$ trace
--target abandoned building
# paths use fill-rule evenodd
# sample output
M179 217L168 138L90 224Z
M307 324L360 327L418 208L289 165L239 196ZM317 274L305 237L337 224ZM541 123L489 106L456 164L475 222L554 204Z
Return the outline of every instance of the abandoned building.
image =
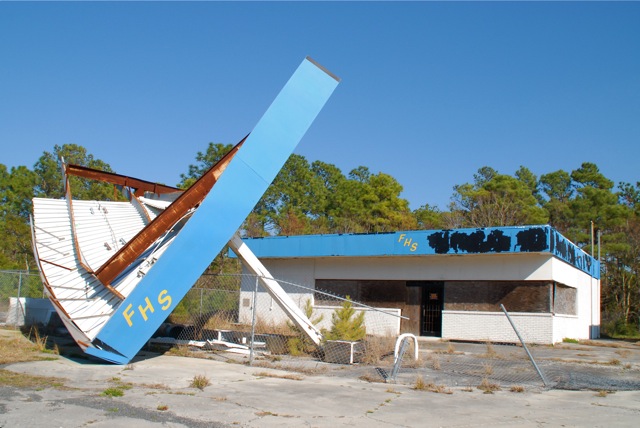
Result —
M386 326L385 334L409 333L455 340L513 342L518 339L501 308L506 309L525 341L536 343L557 343L565 338L584 339L599 337L600 311L600 274L599 262L576 246L549 225L445 230L428 230L370 234L339 234L257 238L243 240L275 278L344 296L382 310L404 316ZM299 303L311 297L315 308L327 310L324 294L304 292L285 285L288 293L297 294ZM243 284L240 310L249 305L252 286ZM270 299L266 293L258 293L258 299L264 301ZM278 317L276 307L269 316L273 319Z

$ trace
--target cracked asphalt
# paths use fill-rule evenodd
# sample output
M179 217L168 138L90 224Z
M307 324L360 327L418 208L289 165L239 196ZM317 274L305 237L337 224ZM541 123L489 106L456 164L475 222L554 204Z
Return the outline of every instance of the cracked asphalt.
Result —
M288 372L217 361L165 355L144 355L128 366L107 365L62 357L56 360L12 364L2 367L13 372L62 378L64 386L33 389L0 387L0 428L19 427L243 427L341 427L466 427L470 426L513 427L563 426L622 427L635 426L640 417L640 391L624 391L610 392L553 390L497 391L491 394L472 388L448 388L446 394L414 389L410 386L368 382L348 376L306 375L293 376ZM189 386L196 375L209 378L210 385L200 389ZM114 397L103 395L106 389L120 386L124 395Z

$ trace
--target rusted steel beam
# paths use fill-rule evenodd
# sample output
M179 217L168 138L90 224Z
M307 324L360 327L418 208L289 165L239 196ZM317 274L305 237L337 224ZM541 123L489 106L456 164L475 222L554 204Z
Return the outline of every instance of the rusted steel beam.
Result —
M204 199L248 136L241 141L226 155L199 178L190 188L185 191L150 223L135 236L96 271L97 278L105 285L109 284L151 245L175 224L191 209L197 206Z
M177 188L144 180L139 179L123 175L97 170L82 166L73 164L64 165L66 174L114 184L128 187L136 189L134 194L139 195L147 191L159 194L179 192L183 190Z

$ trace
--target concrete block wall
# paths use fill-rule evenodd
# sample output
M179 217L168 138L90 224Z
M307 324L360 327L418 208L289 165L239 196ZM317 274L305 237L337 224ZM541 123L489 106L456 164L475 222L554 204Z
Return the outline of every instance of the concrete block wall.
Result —
M459 340L484 340L494 342L506 342L517 343L518 339L506 316L501 312L451 311L443 310L442 339ZM553 315L546 313L514 313L509 314L526 343L554 344L553 327Z
M360 311L365 312L365 323L367 334L379 336L397 336L400 332L401 310L396 308L377 308L373 309L356 307L356 316ZM257 317L260 322L272 325L286 324L289 319L285 313L266 292L259 292L256 299ZM333 306L315 305L312 317L312 322L322 316L322 320L315 327L331 329L332 315L340 306ZM253 292L241 291L239 321L244 324L252 324L252 310ZM309 298L313 303L313 294L309 293L288 294L300 308L304 307Z
M582 325L582 327L578 316L562 315L554 315L553 321L554 343L562 342L562 340L566 338L577 339L589 339L589 329Z

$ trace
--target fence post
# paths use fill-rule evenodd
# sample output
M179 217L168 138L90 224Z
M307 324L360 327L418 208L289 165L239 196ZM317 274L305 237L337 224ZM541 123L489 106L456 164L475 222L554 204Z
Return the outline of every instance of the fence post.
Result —
M254 293L253 292L252 312L252 316L251 337L250 344L249 365L252 366L253 364L255 336L256 321L257 315L256 302L257 304L257 296L259 283L259 279L256 274Z
M521 336L515 325L511 319L505 308L503 304L499 304L502 310L506 316L513 329L521 343L529 358L531 362L541 379L545 387L549 385L545 378L543 374L539 368Z

